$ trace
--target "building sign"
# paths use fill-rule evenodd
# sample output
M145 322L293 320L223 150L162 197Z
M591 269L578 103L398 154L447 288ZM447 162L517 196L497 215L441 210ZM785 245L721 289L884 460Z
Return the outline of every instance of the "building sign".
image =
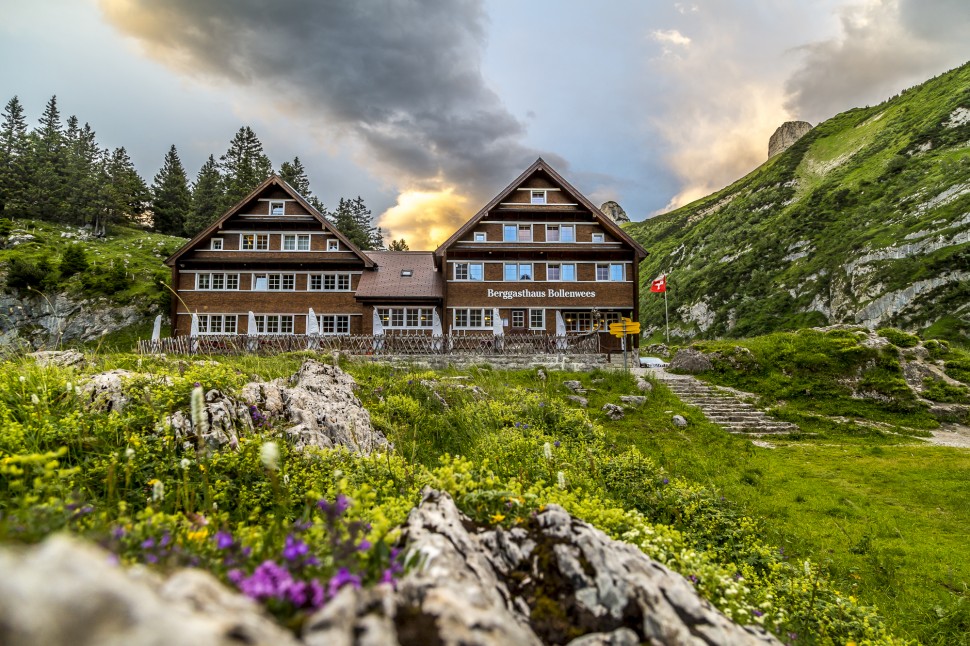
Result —
M519 290L503 290L487 289L487 298L500 298L503 300L508 300L524 298L528 299L543 298L596 298L596 291L577 291L562 289L536 290L525 289Z

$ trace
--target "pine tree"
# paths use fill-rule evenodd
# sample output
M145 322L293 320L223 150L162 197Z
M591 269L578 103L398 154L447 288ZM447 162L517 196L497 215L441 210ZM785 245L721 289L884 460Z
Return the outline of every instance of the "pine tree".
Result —
M65 192L63 220L79 225L93 223L97 216L98 196L101 189L98 180L98 165L102 153L97 143L95 133L87 122L83 128L78 127L78 119L73 116L68 119L65 137Z
M106 151L102 159L102 168L104 181L102 194L103 208L95 225L95 235L104 235L108 224L123 219L138 221L144 216L148 203L149 193L146 185L135 169L125 149L121 146L109 155Z
M388 246L388 250L393 251L409 251L409 246L404 238L393 240Z
M191 208L191 195L186 174L174 144L165 156L162 168L154 178L151 207L154 218L153 228L156 232L179 236L184 235L184 226L185 220Z
M239 129L231 142L228 151L220 157L220 167L224 181L225 193L221 210L226 210L244 197L272 174L273 168L269 158L264 154L262 145L250 127L246 126Z
M304 168L298 156L291 162L283 162L280 167L279 174L280 178L284 180L302 196L308 200L312 194L309 181Z
M222 189L222 180L214 156L210 155L199 171L192 190L191 205L188 215L185 220L184 227L186 235L193 236L203 230L221 214L221 205L224 201Z
M0 127L0 213L4 217L15 217L23 207L25 199L24 193L28 179L27 174L28 150L29 142L26 119L24 115L24 109L15 95L6 105L3 111L3 123Z
M37 219L60 219L63 207L65 187L64 138L56 97L52 95L40 120L40 127L30 134L31 144L28 165L30 173L26 194L26 214Z
M363 250L370 250L383 248L383 236L379 229L375 229L372 224L372 214L359 195L355 200L340 198L337 209L327 215L336 228L342 232L354 245Z

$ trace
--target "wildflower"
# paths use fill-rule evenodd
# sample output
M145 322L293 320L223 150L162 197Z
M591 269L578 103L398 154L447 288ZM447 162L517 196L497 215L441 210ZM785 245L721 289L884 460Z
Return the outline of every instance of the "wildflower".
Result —
M155 540L150 537L141 542L141 548L146 550L155 547Z
M279 449L276 443L272 441L268 441L262 445L260 454L261 456L261 460L265 468L274 471L278 469L279 459Z
M498 523L502 522L505 518L505 516L504 515L500 513L496 513L491 516L491 522L494 523Z
M543 451L546 461L552 461L553 458L552 453L552 448L550 443L546 442L543 447Z
M290 534L286 538L282 556L288 561L295 561L302 556L308 554L309 548L306 544Z
M74 388L72 383L67 381L65 391L68 395L72 394Z
M669 479L665 477L666 478L663 478L662 484L665 485L669 484Z
M363 539L357 547L357 551L365 552L371 548L372 544L367 539Z
M134 458L135 456L135 452L133 448L129 447L127 449L126 447L125 455L126 459L130 460Z
M208 432L208 421L205 409L205 400L203 391L200 385L196 382L196 386L193 390L191 396L191 413L193 429L200 435Z
M180 462L180 467L184 470L188 468L190 466L191 462L188 458L183 458Z
M350 573L347 568L341 568L330 580L328 584L328 596L332 598L340 589L346 585L351 585L356 588L360 589L361 581L359 577Z
M152 501L158 501L164 499L164 483L157 479L151 480L152 488Z
M557 474L557 482L559 488L564 490L566 487L566 482L564 472L560 471Z
M39 405L40 401L37 395L32 393L30 398L33 405Z
M217 549L222 550L228 549L233 545L234 541L232 535L228 532L220 531L215 534L214 539L215 540Z
M554 447L556 448L560 448L561 444L562 443L558 440L556 440L553 444Z
M19 379L20 383L25 383L26 379L25 376L21 375L20 374Z
M195 542L200 542L204 541L208 534L207 528L203 527L200 529L188 532L187 535L188 540Z

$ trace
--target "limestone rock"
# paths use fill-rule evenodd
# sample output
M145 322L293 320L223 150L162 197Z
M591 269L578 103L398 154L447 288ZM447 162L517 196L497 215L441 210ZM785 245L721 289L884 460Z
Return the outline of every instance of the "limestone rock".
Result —
M639 407L643 406L646 402L647 398L644 396L629 395L620 396L620 401L624 403L635 407Z
M279 418L293 424L284 430L296 448L301 449L310 446L329 448L341 445L355 451L366 453L387 444L386 438L371 426L369 414L354 393L356 383L353 378L338 367L307 359L294 377L263 383L249 383L242 390L241 399L254 405L265 414Z
M638 389L642 392L652 392L653 388L652 383L644 379L638 375L636 384Z
M233 448L237 447L240 434L247 434L253 432L254 424L252 410L245 404L214 389L206 392L204 413L206 420L205 427L202 431L203 446L210 451L219 449L228 445ZM167 419L176 436L188 445L196 445L196 430L193 426L191 414L181 411L177 411Z
M671 360L669 367L670 371L678 371L690 374L698 374L709 370L713 367L710 359L701 352L692 348L685 348L678 351Z
M611 403L606 403L602 408L605 414L612 420L618 420L623 418L625 414L622 407Z
M566 400L572 401L585 409L588 405L588 399L584 397L577 395L570 395L566 396Z
M263 614L253 602L225 588L208 574L200 571L184 571L163 582L154 575L141 575L110 564L108 553L94 546L63 535L54 535L37 546L24 549L0 548L0 600L17 599L17 603L0 603L0 642L8 646L82 646L135 644L142 646L177 644L188 646L229 646L238 644L296 646L297 642L289 633Z
M579 392L583 390L581 382L574 380L568 380L563 382L563 386L575 392Z
M74 350L67 350L65 351L42 351L34 352L27 354L41 367L53 366L66 367L79 367L84 365L85 361L85 357L81 352Z
M103 412L121 412L129 400L124 391L124 381L134 376L135 373L121 369L116 369L93 375L82 387L82 391L85 395L90 408Z
M631 221L629 217L621 206L616 201L607 201L600 206L600 210L617 224L625 223Z
M784 123L774 132L769 141L768 159L786 150L812 129L812 124L802 121L791 121Z
M683 416L679 415L675 415L672 417L672 421L675 426L682 427L686 427L688 424L687 420Z

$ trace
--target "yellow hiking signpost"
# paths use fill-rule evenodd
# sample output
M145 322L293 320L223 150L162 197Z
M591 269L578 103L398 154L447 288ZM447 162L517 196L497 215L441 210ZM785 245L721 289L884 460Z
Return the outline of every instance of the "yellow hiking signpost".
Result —
M630 334L640 334L640 323L632 321L630 318L623 317L620 322L611 323L609 326L609 333L621 339L622 347L624 354L624 370L627 370L627 353L626 336Z

